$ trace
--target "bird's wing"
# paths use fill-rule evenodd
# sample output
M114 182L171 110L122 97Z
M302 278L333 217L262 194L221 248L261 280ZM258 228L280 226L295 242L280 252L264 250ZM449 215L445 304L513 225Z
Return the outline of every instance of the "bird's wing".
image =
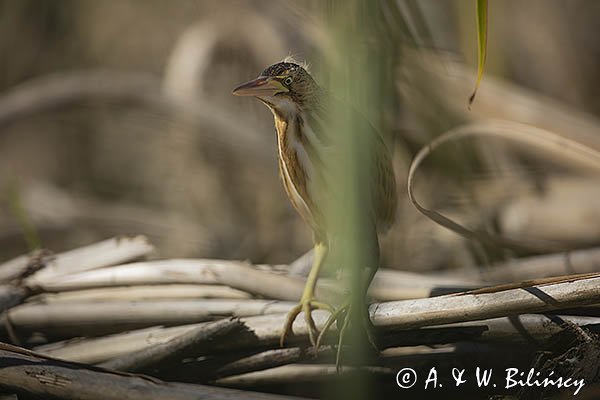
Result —
M311 180L307 186L310 196L314 201L315 205L324 205L328 200L332 204L344 204L345 199L341 199L329 189L335 186L336 173L331 163L344 163L345 156L340 153L340 135L345 133L334 132L336 125L327 119L331 114L331 107L336 107L336 113L342 114L340 118L353 123L352 129L359 134L354 137L358 141L351 146L356 150L351 154L353 162L359 163L361 172L365 172L364 180L368 182L368 187L365 187L364 200L369 203L369 213L375 226L381 231L387 230L394 220L397 203L396 183L391 158L391 152L380 134L373 126L364 115L360 114L355 108L330 97L325 97L306 113L307 135L306 139L310 145L305 147L314 169ZM337 173L346 173L344 167Z

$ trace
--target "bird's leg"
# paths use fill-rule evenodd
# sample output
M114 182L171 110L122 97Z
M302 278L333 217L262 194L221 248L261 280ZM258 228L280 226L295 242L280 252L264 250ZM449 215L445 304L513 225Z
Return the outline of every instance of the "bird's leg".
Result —
M318 336L315 346L318 350L322 341L324 335L335 322L339 330L338 339L338 345L336 357L336 368L339 372L341 365L341 352L345 337L351 321L353 323L359 323L363 325L355 328L360 329L366 334L366 338L375 351L378 349L373 325L370 318L368 310L368 305L363 302L357 302L357 299L365 299L368 288L375 271L374 269L368 269L364 289L360 292L365 296L359 297L349 295L347 300L329 316Z
M317 301L315 297L316 286L320 270L323 264L328 251L327 245L322 242L318 242L315 246L313 263L301 298L299 302L288 314L286 320L280 339L280 346L283 346L288 335L293 332L292 326L297 316L303 311L304 317L307 325L310 341L312 345L316 345L316 337L319 333L311 314L312 310L321 309L326 310L333 313L333 307L326 303Z
M375 228L363 231L365 235L364 247L356 266L370 266L360 270L349 270L348 299L328 318L321 331L317 340L316 347L318 348L326 331L336 322L339 330L336 363L336 369L340 372L342 346L347 336L351 323L353 326L350 339L350 344L359 345L366 338L373 347L377 351L374 329L370 318L366 301L368 288L374 276L379 264L379 248L377 232ZM360 354L360 349L355 349L356 354Z
M350 262L349 279L350 299L347 310L343 315L343 321L338 320L339 336L336 363L336 370L340 371L344 339L350 334L347 340L352 347L351 355L355 362L364 363L367 349L362 347L366 339L371 345L374 350L378 350L375 339L374 330L370 317L366 300L369 287L379 266L379 245L376 225L362 220L361 229L361 250L354 253L355 262ZM354 329L347 328L354 323Z

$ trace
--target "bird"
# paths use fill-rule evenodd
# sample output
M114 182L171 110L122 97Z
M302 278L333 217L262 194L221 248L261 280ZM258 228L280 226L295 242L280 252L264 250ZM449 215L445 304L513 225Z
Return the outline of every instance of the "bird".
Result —
M321 87L307 70L306 66L292 59L285 59L268 67L256 78L233 88L233 95L255 97L270 109L273 115L277 140L279 176L291 204L313 232L314 250L313 261L300 302L289 311L280 338L281 347L292 330L292 324L302 312L307 325L310 342L318 350L323 333L340 317L349 305L337 308L316 298L315 294L318 277L332 245L335 234L326 207L326 201L338 201L332 182L331 161L335 162L337 153L335 135L331 127L332 104L339 104L344 112L353 113L353 121L359 120L358 132L361 143L360 148L371 150L361 161L369 172L368 196L364 196L366 204L361 204L362 209L367 210L370 222L367 228L371 231L365 236L369 239L375 265L365 266L369 272L365 274L364 297L379 263L378 234L387 231L395 219L397 201L396 186L390 151L382 136L364 116L351 106L340 102L335 95ZM318 331L311 312L318 309L327 310L331 315L322 329ZM338 347L338 362L343 329L341 329ZM366 303L362 314L368 320ZM348 312L343 327L347 327Z

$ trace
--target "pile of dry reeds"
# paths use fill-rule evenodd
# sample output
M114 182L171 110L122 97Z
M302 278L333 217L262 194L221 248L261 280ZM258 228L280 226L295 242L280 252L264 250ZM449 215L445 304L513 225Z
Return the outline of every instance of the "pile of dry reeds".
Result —
M0 264L1 300L4 311L0 327L6 344L0 345L0 380L15 392L69 399L151 399L240 398L241 394L225 387L274 389L286 383L317 382L336 374L332 347L327 344L317 356L307 345L306 328L302 317L296 322L291 347L279 348L278 340L286 313L300 296L304 282L288 268L250 265L244 262L202 259L144 260L153 253L153 246L142 236L117 238L59 254L42 251ZM519 259L508 265L496 265L477 276L457 270L450 275L423 275L380 269L371 288L371 318L378 330L382 351L364 370L394 386L396 372L407 366L425 372L433 364L438 368L475 365L485 359L485 368L501 367L510 360L511 366L530 366L533 353L545 349L552 358L564 353L556 338L570 338L569 347L597 349L594 333L600 325L596 304L600 303L599 249L585 250ZM569 370L585 374L590 359L574 358ZM325 281L319 295L328 298L338 295ZM244 392L243 398L277 398L281 396ZM327 314L315 312L317 323L322 325ZM314 394L314 388L305 387L304 395ZM353 369L345 366L344 375Z

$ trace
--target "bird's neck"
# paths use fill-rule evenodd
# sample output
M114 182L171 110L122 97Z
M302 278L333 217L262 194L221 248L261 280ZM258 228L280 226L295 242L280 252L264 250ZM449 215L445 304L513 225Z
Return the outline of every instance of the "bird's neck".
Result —
M276 119L280 119L287 120L296 116L302 111L299 105L291 99L287 97L262 97L258 99L260 99L271 111Z
M279 98L259 98L271 111L273 115L277 134L278 144L280 154L286 150L289 146L291 141L294 141L299 138L290 131L296 131L298 118L302 116L302 110L295 102L288 98L281 97Z
M301 165L306 169L311 169L313 163L319 161L311 159L316 157L320 147L325 143L323 135L322 122L323 118L322 113L316 104L301 106L291 99L283 97L279 97L272 99L260 98L269 108L272 112L277 133L279 156L288 159L297 157Z

